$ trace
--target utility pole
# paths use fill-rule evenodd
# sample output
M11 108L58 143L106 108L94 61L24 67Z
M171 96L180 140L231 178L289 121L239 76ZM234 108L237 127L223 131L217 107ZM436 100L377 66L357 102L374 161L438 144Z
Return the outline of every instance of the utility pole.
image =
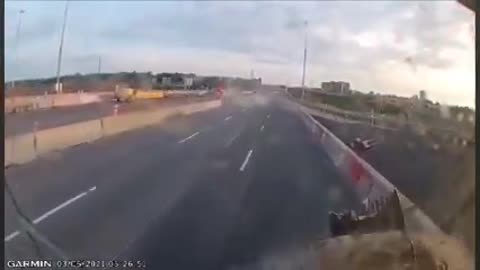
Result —
M101 56L99 56L98 63L98 74L102 73L101 72L101 64L102 64L101 60Z
M15 40L15 52L14 57L15 65L18 66L18 50L20 38L20 34L21 22L22 14L25 13L25 10L21 9L20 11L19 9L19 14L17 26ZM13 89L15 86L15 81L13 78L11 86Z
M307 31L308 21L305 21L304 25L305 27L305 34L304 47L303 62L302 81L302 93L301 97L302 101L304 99L305 91L305 79L307 55Z
M60 79L61 63L63 47L64 37L67 19L68 11L69 1L67 1L65 7L64 13L64 17L62 29L60 42L59 49L58 59L57 64L57 73L56 87L56 91L57 93L61 93L63 89L62 88L60 85Z

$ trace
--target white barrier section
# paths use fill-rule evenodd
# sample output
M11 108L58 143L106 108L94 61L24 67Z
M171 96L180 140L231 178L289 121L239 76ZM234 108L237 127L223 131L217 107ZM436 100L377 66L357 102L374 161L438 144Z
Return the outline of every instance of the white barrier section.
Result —
M36 157L36 154L34 146L34 137L33 133L27 133L29 134L18 135L7 138L5 138L5 166L16 164L20 164L28 162L32 160Z
M112 135L124 132L130 130L147 126L152 124L159 123L169 115L173 110L158 110L147 112L140 112L117 116L112 116L103 118L103 131L105 136Z
M203 96L205 95L210 91L206 90L166 90L165 92L166 96L173 96L171 97L180 96Z
M101 137L102 133L101 128L101 124L99 120L92 120L90 121L82 122L58 127L39 131L36 133L37 145L37 154L40 155L52 151L59 150L83 143L95 140Z
M221 102L216 100L217 101L212 101L201 103L197 103L186 105L182 105L182 107L180 107L180 113L187 115L190 114L206 110L211 109L217 107L221 105Z
M360 200L364 203L385 197L393 191L397 190L402 208L405 216L405 222L408 230L415 232L424 232L441 233L441 231L428 217L394 186L370 165L360 157L331 132L312 117L305 108L301 107L300 109L304 123L313 136L311 139L325 150L341 174L349 181L348 185L352 187Z
M150 125L159 123L163 121L168 117L180 114L186 115L215 108L221 106L221 101L217 100L209 101L189 104L166 108L163 108L152 111L133 113L124 115L107 117L103 119L104 135L112 135L127 131L132 129L144 127Z
M100 102L114 95L109 92L103 92L87 93L83 92L81 93L51 94L49 95L25 96L9 97L5 99L5 112L10 113L15 111L24 110L32 110L50 108L55 107L80 105L84 104Z
M54 105L53 99L48 96L49 95L46 95L42 96L37 96L35 97L36 109L44 109L53 107Z
M80 93L79 95L80 103L82 104L86 104L99 102L103 101L101 99L101 96L98 94Z
M5 139L5 162L4 166L26 163L34 159L38 156L53 151L61 150L79 144L93 141L105 136L108 136L151 125L160 123L170 116L181 114L187 115L192 113L209 110L223 105L220 100L214 100L177 106L162 108L156 110L140 112L116 116L111 116L100 119L92 120L39 131L22 135L10 137Z

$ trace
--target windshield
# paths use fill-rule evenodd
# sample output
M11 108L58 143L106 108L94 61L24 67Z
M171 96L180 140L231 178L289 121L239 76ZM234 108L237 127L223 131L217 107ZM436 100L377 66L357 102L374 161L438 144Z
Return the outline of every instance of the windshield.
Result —
M474 249L475 79L475 14L472 1L235 1L5 1L5 78L4 83L5 207L4 211L6 267L87 268L170 269L345 269L362 265L362 255L347 257L364 242L350 236L369 235L365 241L384 241L392 250L361 250L374 257L368 265L386 270L407 257L401 254L421 254L412 263L421 268L426 257L429 264L452 266L461 261L472 265ZM432 247L439 239L457 253L441 252ZM328 252L353 265L335 265ZM332 248L331 239L344 239L346 243Z

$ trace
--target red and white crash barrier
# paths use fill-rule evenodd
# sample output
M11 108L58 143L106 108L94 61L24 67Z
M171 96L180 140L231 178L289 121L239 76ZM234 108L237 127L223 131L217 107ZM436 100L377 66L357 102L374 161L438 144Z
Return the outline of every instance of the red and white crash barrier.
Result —
M441 230L416 206L383 176L345 144L330 131L316 120L305 110L300 106L300 113L304 123L311 135L312 142L322 148L327 154L333 162L335 166L344 177L348 185L352 187L358 198L364 204L368 204L376 200L383 199L396 189L399 196L401 206L404 212L407 229L411 231L434 232L441 233Z

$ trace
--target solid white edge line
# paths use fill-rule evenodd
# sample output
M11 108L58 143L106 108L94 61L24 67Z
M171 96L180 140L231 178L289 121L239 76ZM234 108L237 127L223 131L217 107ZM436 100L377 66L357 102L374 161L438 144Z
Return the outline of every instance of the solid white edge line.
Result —
M196 132L188 137L179 141L178 143L181 144L191 139L199 134L198 130L197 132Z
M44 214L34 220L33 221L34 225L39 223L60 210L65 207L72 203L88 194L88 192L96 191L96 186L93 186L93 187L88 190L90 191L84 192L83 192L72 198L68 200L56 207ZM17 230L5 237L4 241L7 242L11 240L20 234L21 233Z
M240 171L243 171L248 163L249 160L253 152L253 149L250 149L248 153L240 168Z

